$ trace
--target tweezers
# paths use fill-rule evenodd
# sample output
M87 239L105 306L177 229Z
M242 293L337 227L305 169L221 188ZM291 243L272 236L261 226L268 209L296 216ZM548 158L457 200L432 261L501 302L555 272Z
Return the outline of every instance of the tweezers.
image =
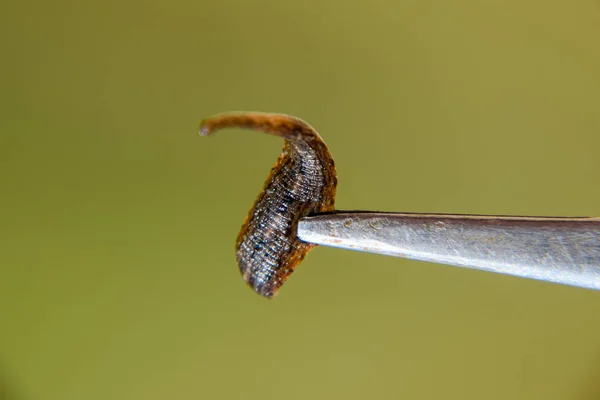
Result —
M520 217L504 216L361 212L336 212L305 217L299 220L297 234L299 239L314 244L457 266L580 287L600 290L600 218L588 217Z

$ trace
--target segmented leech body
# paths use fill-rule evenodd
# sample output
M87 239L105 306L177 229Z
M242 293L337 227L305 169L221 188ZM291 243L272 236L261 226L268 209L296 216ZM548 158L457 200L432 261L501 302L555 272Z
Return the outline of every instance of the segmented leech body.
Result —
M279 114L241 112L222 114L203 120L201 124L201 134L207 135L221 129L235 127L255 130L281 137L285 140L282 154L277 161L243 225L237 239L236 249L238 265L244 279L256 292L268 298L273 296L293 271L297 265L315 245L303 242L297 238L296 232L299 219L309 214L333 211L337 180L336 171L333 159L327 147L317 132L305 122L295 117Z

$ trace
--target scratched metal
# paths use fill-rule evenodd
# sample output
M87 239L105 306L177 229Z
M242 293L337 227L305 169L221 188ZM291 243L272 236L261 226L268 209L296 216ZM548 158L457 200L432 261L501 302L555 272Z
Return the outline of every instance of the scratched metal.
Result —
M600 289L600 218L551 218L453 215L341 212L336 214L302 218L298 226L298 237L310 243L459 266L593 289Z
M283 152L272 169L263 189L252 208L238 236L236 247L238 265L244 279L256 292L268 298L273 297L298 264L315 245L304 242L297 238L297 223L300 218L310 214L332 211L334 206L337 178L333 159L327 147L317 132L305 122L297 118L279 114L253 113L225 113L206 119L201 124L201 134L206 135L221 129L233 127L245 128L260 131L284 138L285 142Z

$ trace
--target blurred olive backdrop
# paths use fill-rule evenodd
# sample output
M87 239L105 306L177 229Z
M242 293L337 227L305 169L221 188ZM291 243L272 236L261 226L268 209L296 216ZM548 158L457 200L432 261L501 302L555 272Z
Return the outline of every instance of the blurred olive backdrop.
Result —
M319 130L336 159L339 176L337 208L395 211L551 215L600 215L600 2L590 0L328 1L228 0L139 1L9 0L3 4L0 28L2 46L0 110L0 392L1 400L190 399L600 399L600 293L443 266L323 248L313 251L272 302L259 297L243 284L235 262L234 243L238 230L280 151L280 139L233 129L206 139L196 133L201 117L228 110L282 111L305 119Z

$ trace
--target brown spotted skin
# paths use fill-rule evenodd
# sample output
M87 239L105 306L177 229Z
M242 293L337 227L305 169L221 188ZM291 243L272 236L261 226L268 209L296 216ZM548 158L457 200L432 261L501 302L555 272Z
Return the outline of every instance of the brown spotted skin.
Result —
M237 239L236 249L238 265L245 281L259 294L268 298L273 297L298 264L315 245L300 241L296 235L298 221L302 217L311 214L333 211L337 181L336 171L333 159L327 147L317 132L304 121L288 115L264 113L237 112L217 115L201 121L201 134L207 135L221 129L235 127L255 130L281 137L285 140L283 151L268 177L262 191L259 195L243 225Z

